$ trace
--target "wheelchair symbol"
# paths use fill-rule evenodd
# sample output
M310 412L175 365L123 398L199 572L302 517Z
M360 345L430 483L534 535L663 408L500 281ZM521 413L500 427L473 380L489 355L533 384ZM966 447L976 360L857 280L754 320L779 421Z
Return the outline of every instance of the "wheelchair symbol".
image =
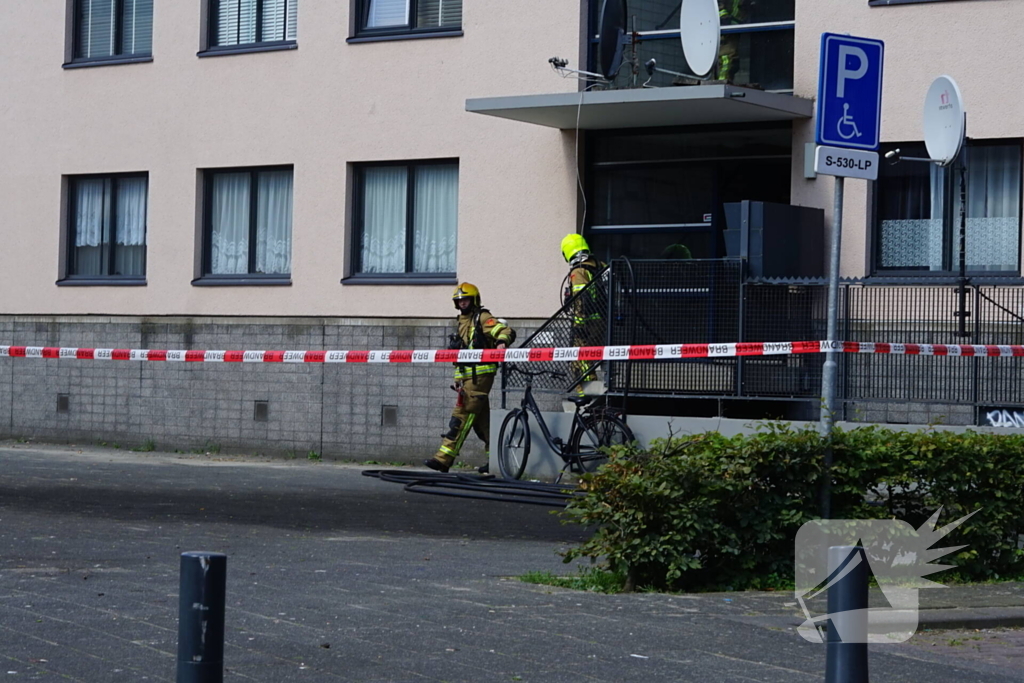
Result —
M861 137L862 135L857 126L852 116L848 112L850 105L844 102L843 109L844 113L837 123L837 131L839 136L845 140L849 140L855 137ZM844 129L849 132L844 132Z

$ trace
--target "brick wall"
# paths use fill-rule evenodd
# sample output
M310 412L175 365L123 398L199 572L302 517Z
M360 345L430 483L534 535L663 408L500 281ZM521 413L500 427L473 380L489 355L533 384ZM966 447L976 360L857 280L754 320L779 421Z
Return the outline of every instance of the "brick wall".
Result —
M415 462L435 452L456 396L449 388L453 368L445 364L407 364L392 366L369 364L260 364L0 359L0 437L26 438L75 443L105 443L137 448L151 441L159 450L217 450L307 457L311 450L329 459ZM0 316L0 343L35 346L226 350L415 349L445 348L452 320L187 318L145 319L140 318ZM483 462L481 444L471 436L463 453L469 462ZM393 425L383 425L382 410L393 405L397 419ZM256 401L267 401L266 420L256 420ZM536 323L517 323L522 339ZM60 395L67 396L66 410L58 409ZM500 404L500 392L492 392L493 405Z

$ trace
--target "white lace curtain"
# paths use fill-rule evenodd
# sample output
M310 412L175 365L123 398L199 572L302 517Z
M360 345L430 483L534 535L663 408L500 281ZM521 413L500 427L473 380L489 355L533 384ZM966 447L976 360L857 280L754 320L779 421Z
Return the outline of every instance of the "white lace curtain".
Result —
M114 273L120 275L145 275L147 196L147 180L143 178L123 178L118 180L114 260Z
M101 178L76 181L75 212L75 252L74 275L145 275L146 249L147 178L128 178L106 179ZM114 228L114 266L112 274L109 269L111 206L112 186L117 182L116 221Z
M454 273L456 266L458 199L458 165L452 164L419 166L414 168L413 245L407 245L407 212L409 169L403 166L376 167L364 169L363 228L361 243L361 273L406 273L407 249L412 247L412 273Z
M259 173L257 203L256 261L255 268L256 273L279 274L291 273L292 215L293 174L291 170L265 172Z
M416 188L415 195L413 271L419 273L456 273L456 257L458 198L458 165L422 165L416 169Z
M252 174L248 172L217 173L213 179L211 215L211 254L210 265L212 274L249 274L250 207ZM291 170L259 172L256 185L257 199L255 273L288 274L291 270L290 257L291 253L293 174Z
M401 273L405 271L407 191L408 168L399 166L383 167L364 169L363 226L361 245L361 273Z

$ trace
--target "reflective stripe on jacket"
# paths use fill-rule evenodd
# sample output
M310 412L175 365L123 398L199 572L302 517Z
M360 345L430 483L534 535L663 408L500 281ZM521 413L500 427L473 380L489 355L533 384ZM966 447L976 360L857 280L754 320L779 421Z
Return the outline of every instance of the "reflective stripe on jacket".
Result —
M496 318L488 309L481 309L459 315L457 319L457 334L467 349L483 348L488 349L493 349L500 343L508 344L511 339L512 330L504 319ZM479 375L494 374L497 370L497 363L464 363L456 364L455 379L460 380L469 379Z

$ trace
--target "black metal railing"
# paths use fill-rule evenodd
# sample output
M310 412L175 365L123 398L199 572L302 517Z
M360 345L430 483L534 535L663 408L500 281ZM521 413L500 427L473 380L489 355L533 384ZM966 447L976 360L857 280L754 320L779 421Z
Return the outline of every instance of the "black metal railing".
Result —
M570 347L581 346L601 346L609 343L609 330L615 325L609 326L607 321L612 319L614 308L609 301L611 270L607 267L594 275L593 280L582 290L567 300L557 312L517 346L524 348ZM531 363L531 370L545 371L549 374L533 376L533 391L539 393L560 393L567 392L593 371L599 371L601 363L593 363L586 367L576 362L552 360ZM502 388L506 390L524 388L527 379L525 375L503 373Z
M615 260L601 277L570 301L521 345L531 347L582 346L577 321L582 307L603 313L599 331L590 328L588 344L632 344L809 341L825 339L828 283L823 280L746 280L741 260ZM839 289L839 334L844 341L949 344L1024 345L1024 286L969 283L963 307L955 280L921 279L894 284L845 279ZM1024 406L1024 358L1010 358L845 354L840 357L840 407L870 402L969 405L977 417L983 409ZM789 400L818 404L821 392L822 353L784 356L607 363L599 370L610 394L642 397ZM565 375L565 380L545 379L542 388L555 392L567 390L579 380L579 367L565 361L550 361L545 368ZM516 388L514 379L505 387Z

